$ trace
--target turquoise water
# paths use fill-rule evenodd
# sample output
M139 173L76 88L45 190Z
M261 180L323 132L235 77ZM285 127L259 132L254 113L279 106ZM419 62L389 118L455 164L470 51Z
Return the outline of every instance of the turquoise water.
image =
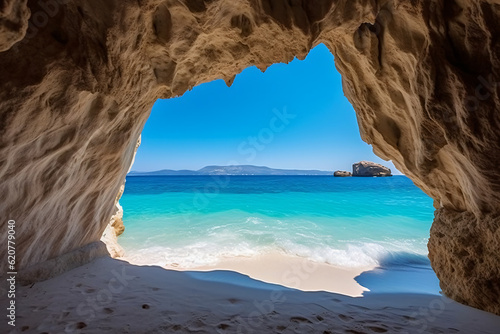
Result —
M178 265L188 268L215 264L224 257L248 256L277 251L343 267L361 267L369 265L408 267L417 266L428 266L426 246L433 217L432 200L403 175L389 178L337 178L325 176L128 176L125 191L120 202L124 209L125 232L118 240L127 252L127 256L137 263L167 265Z

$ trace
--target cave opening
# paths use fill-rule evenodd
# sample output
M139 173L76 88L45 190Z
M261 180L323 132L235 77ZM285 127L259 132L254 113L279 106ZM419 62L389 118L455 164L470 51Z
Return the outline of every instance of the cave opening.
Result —
M170 97L201 83L221 77L231 84L233 75L252 64L265 69L274 62L291 61L294 54L302 59L312 46L323 41L336 56L336 64L344 80L344 92L355 107L363 139L371 144L380 157L391 158L422 189L434 199L435 215L427 248L444 295L466 305L500 315L498 5L490 1L325 1L320 7L309 1L57 2L9 1L0 14L0 62L5 66L2 72L2 206L4 228L16 221L16 268L20 279L29 286L19 288L17 308L21 329L61 332L85 327L88 332L174 332L184 325L190 330L204 330L203 326L238 329L255 313L255 299L266 302L269 294L256 289L247 298L248 312L240 312L241 318L228 323L226 310L241 306L230 286L212 292L212 284L202 290L191 287L200 285L186 274L160 268L141 267L107 258L106 245L99 241L110 217L134 154L135 143L158 96ZM406 288L417 280L405 280L406 273L414 276L413 267L431 271L425 257L428 228L421 227L431 223L430 200L421 193L416 197L409 180L407 187L395 187L397 177L357 182L379 182L378 193L364 183L360 191L339 191L341 183L348 184L355 179L322 177L336 187L314 192L311 179L295 191L263 191L263 182L251 182L253 194L240 194L233 180L227 185L225 176L203 183L201 187L183 181L174 189L174 177L164 185L136 186L140 176L130 176L121 204L124 206L126 230L120 239L129 256L140 253L131 250L126 238L139 237L143 231L145 238L138 243L153 249L145 257L149 263L183 267L166 248L195 235L195 227L206 227L208 215L227 231L206 229L201 243L180 250L180 255L206 254L208 240L212 245L230 246L231 241L241 247L241 234L247 241L279 244L281 250L294 249L293 256L314 258L305 265L341 258L349 252L356 259L377 259L378 268L357 276L357 282L375 292L378 287L366 281L375 276L385 278L389 272L400 278ZM296 331L299 325L327 331L399 332L403 327L410 331L451 331L496 333L498 318L487 318L470 308L433 296L415 298L400 293L396 298L378 295L356 300L325 297L330 303L320 304L299 292L306 299L298 308L282 307L279 325L263 314L263 326ZM280 131L282 123L269 123L276 111L293 113L294 103L278 103L264 108L270 117L236 143L246 142L239 158L281 157L289 150L302 167L316 157L332 157L332 152L320 153L300 141L274 150L303 118ZM195 154L177 139L181 152L157 153L155 159L168 153L172 161L185 162L173 153L216 159L209 149L218 143L202 139L198 132L194 145L203 150ZM192 228L166 233L153 227L165 214L151 209L153 203L172 210L168 214ZM231 214L252 213L251 228L236 230L234 225L222 225L217 213L232 208ZM313 274L280 269L288 280L304 284L308 276L338 280L319 269ZM340 222L327 244L320 233L324 220ZM296 81L297 90L288 90L290 97L300 97L317 78ZM129 270L129 287L116 295L116 274ZM207 116L185 113L207 128L217 113L212 110ZM275 226L290 226L280 235L258 230L272 220ZM187 130L177 119L149 124L163 124L158 132L174 133L165 123ZM186 206L169 206L162 198L184 196ZM227 128L260 119L256 110L238 123L225 123ZM344 125L335 109L335 119L323 119L322 125L332 130L337 122ZM310 210L293 221L297 224L279 225L299 210ZM351 141L345 138L331 142L321 136L332 147L346 147ZM405 210L420 208L418 219L407 220ZM149 141L146 135L135 168L137 170ZM101 313L92 302L107 294ZM378 247L386 247L385 256L371 257ZM268 206L252 210L250 198ZM200 325L199 321L216 312L218 317ZM421 252L407 252L410 245L420 245ZM134 314L144 319L144 312L149 312L148 322L131 318ZM330 215L321 214L319 207L328 204ZM175 316L181 313L188 315L181 325ZM247 104L260 99L257 93L249 96ZM162 244L155 248L151 235L158 238ZM198 110L208 110L208 98ZM333 169L349 169L350 166L326 166ZM251 89L267 87L259 81ZM294 232L295 240L281 238ZM8 271L7 261L2 262L3 273ZM233 159L206 163L226 164ZM219 211L206 212L217 203ZM224 103L228 95L214 97ZM408 238L388 238L398 233ZM346 209L350 220L339 214ZM184 168L185 166L161 166L160 168ZM310 252L313 240L318 252ZM234 87L241 83L241 75L236 78ZM289 76L281 82L295 83ZM345 238L348 229L355 238ZM323 91L323 97L337 90ZM286 181L272 187L286 187ZM230 147L238 155L238 145ZM322 126L312 133L319 136ZM202 304L194 309L191 301Z
M254 67L245 70L230 83L219 80L198 86L180 97L157 102L145 127L135 161L127 177L124 195L121 199L125 232L117 239L125 252L125 258L135 264L158 265L171 269L202 271L220 269L234 270L263 281L306 290L322 290L357 295L374 288L379 292L412 292L439 293L438 282L428 262L426 245L433 216L432 200L396 169L393 164L379 159L361 139L354 109L343 94L340 74L336 71L333 56L325 45L320 44L303 60L294 59L290 64L275 64L263 72ZM351 171L351 165L364 159L389 166L395 176L391 178L333 178L334 170ZM342 278L346 272L352 280L346 289Z

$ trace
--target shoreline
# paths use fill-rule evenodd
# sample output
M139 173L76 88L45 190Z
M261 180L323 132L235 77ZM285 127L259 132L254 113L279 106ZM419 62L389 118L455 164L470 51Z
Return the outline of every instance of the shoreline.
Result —
M196 267L186 268L170 265L160 266L166 269L187 272L197 272L230 271L245 275L253 279L267 283L279 285L288 288L307 292L322 291L341 294L353 297L361 297L364 291L370 291L355 281L355 278L364 272L370 271L376 268L376 266L369 266L353 268L348 268L340 267L324 263L315 262L306 258L275 252L249 257L241 256L224 258L216 264ZM145 265L129 261L126 256L119 258L135 265ZM214 277L214 281L221 278Z

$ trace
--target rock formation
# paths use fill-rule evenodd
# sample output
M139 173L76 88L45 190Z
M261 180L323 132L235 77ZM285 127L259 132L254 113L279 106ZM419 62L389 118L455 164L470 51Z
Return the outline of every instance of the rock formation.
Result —
M498 231L500 223L500 125L498 80L500 67L500 7L497 0L293 0L105 0L6 0L0 4L0 62L2 66L0 85L0 202L1 229L5 231L8 218L16 220L18 269L28 273L33 268L70 268L100 253L99 240L113 213L116 198L132 160L137 139L156 99L177 96L198 84L220 78L231 84L236 74L252 64L263 70L275 62L288 62L295 57L304 58L312 47L322 42L335 54L336 65L343 78L344 93L355 108L363 140L372 145L376 154L391 161L435 200L436 215L429 243L430 257L445 294L467 304L500 314L500 288ZM5 244L6 233L1 233L0 243ZM0 270L6 273L4 260Z
M352 175L352 173L351 172L338 170L339 171L335 171L334 174L335 177L351 177Z
M3 0L0 4L0 52L8 50L13 44L23 39L25 32L28 27L28 20L30 13L26 5L27 1L25 0L21 1L15 0Z
M101 237L101 241L105 244L110 255L114 258L123 257L125 253L124 249L120 246L118 242L118 238L125 230L123 219L123 207L118 203L123 194L125 186L125 182L120 188L120 190L116 197L115 202L115 208L114 213L105 229L103 234ZM134 151L134 155L130 166L128 172L130 172L138 149L141 143L141 138L140 136L136 143Z
M121 257L125 255L124 249L119 245L118 241L118 237L124 232L125 228L123 221L123 209L117 200L115 206L116 210L115 214L111 217L110 221L107 225L100 240L105 244L109 253L111 257L116 258ZM122 195L123 191L120 191L119 198Z
M358 177L383 177L392 176L391 170L386 167L376 163L367 161L361 161L361 162L353 164L353 171L352 175Z

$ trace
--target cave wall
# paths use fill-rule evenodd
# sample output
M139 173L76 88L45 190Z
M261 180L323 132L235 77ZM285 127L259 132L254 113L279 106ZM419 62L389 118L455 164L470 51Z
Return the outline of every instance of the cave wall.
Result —
M343 78L344 93L355 108L363 140L372 145L376 154L392 162L435 200L437 212L429 243L430 258L445 293L458 301L500 314L500 256L498 252L500 215L500 119L498 108L500 4L493 0L197 0L7 0L0 3L0 157L1 229L5 231L8 219L16 220L18 267L29 276L30 268L36 268L33 280L42 267L56 264L58 272L79 264L102 252L99 240L112 216L116 198L132 160L137 140L156 99L178 96L198 84L220 78L231 84L236 74L252 64L263 70L274 63L291 61L295 56L301 59L317 44L324 42L336 57L336 65ZM0 240L3 244L7 235L2 233ZM6 272L2 261L0 271Z

